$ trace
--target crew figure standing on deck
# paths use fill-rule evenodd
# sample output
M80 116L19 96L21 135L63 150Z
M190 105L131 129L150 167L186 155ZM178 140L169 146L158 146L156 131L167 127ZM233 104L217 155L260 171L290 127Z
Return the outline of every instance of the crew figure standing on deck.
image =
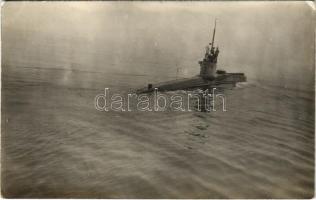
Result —
M216 49L214 56L214 61L217 62L217 58L219 53L219 48L217 46Z

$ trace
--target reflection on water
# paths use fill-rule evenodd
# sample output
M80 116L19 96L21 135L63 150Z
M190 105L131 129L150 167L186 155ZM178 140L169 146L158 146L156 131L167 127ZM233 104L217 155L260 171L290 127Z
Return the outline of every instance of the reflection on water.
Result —
M227 99L227 112L113 112L99 112L94 107L94 97L108 87L117 91L125 91L155 81L154 77L98 73L79 71L67 71L55 69L25 68L11 66L3 68L2 102L2 192L7 197L30 197L35 198L48 197L123 198L311 198L313 194L314 178L314 107L313 92L268 86L252 82L240 85L234 89L225 91Z

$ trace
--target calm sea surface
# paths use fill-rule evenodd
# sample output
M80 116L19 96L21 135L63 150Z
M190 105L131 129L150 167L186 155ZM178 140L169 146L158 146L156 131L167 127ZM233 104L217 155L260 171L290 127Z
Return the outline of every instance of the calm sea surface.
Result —
M227 112L220 111L207 113L197 112L100 112L94 108L94 98L107 87L114 91L125 92L145 85L149 82L163 80L163 77L156 77L51 69L44 69L33 67L3 66L2 87L2 190L5 197L38 198L42 197L119 198L312 198L314 189L314 95L312 91L305 91L265 85L252 81L238 85L232 90L226 90Z

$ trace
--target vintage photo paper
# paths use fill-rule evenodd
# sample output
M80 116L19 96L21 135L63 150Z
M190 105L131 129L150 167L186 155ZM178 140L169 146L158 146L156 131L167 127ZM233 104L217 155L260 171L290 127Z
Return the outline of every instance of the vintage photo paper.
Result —
M1 20L1 193L4 198L68 198L185 199L232 199L281 198L308 199L314 197L314 177L315 39L314 2L251 2L176 2L69 2L26 2L5 2L2 7Z

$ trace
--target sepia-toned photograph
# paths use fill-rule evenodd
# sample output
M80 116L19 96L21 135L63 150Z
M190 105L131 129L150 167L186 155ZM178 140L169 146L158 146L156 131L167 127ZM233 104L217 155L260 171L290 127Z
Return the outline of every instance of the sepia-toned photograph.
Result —
M315 2L282 1L228 1L168 1L135 2L121 1L65 1L51 2L15 1L2 3L1 18L1 193L4 198L166 199L309 199L314 197L315 163Z

